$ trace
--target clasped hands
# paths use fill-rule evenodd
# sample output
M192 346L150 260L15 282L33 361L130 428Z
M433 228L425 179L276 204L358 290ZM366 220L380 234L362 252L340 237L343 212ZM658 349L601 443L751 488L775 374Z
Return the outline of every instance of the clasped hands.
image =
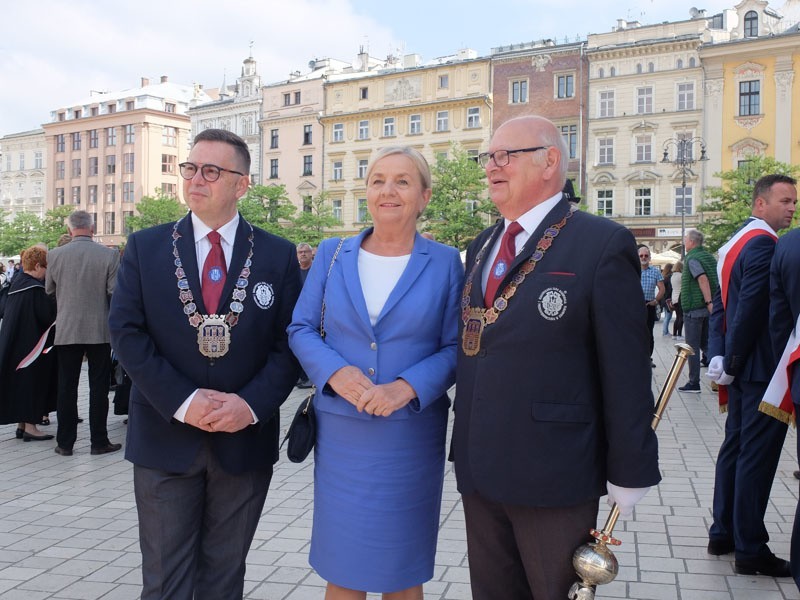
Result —
M236 394L201 388L197 390L186 412L183 422L208 432L225 432L232 433L245 428L253 422L253 416L245 400Z
M407 404L417 395L414 390L404 379L398 379L390 383L376 385L355 366L347 366L339 369L330 377L328 384L336 393L355 406L359 412L366 412L371 415L387 417Z

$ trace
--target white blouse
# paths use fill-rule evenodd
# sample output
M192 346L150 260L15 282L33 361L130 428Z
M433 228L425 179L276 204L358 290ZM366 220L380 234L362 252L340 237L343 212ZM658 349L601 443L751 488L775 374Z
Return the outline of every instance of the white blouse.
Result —
M395 256L380 256L369 252L361 248L359 252L358 261L358 271L362 289L371 323L374 326L389 296L399 280L410 259L411 255Z

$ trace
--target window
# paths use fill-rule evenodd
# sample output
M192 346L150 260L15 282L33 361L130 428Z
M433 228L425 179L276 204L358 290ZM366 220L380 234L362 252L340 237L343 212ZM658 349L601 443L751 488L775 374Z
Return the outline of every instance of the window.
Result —
M343 178L343 165L342 161L334 161L332 165L332 174L333 172L332 179L335 181L341 181Z
M276 179L279 177L278 172L278 159L270 159L270 179Z
M636 68L636 73L638 74L642 74L643 70L642 64L641 63L637 63Z
M106 146L116 146L116 130L113 126L109 128L106 128Z
M357 201L358 213L357 218L358 222L366 222L368 218L367 201L365 198L359 198Z
M344 123L337 123L333 125L333 131L332 142L344 142Z
M65 196L64 195L64 188L56 188L56 204L59 205L64 205Z
M80 203L80 193L81 189L80 186L73 186L72 189L71 202L75 205L79 205Z
M177 130L175 127L165 126L162 129L162 145L175 147L177 144Z
M99 112L99 108L96 106L90 108L90 114L92 117L97 116L98 116Z
M294 94L294 103L296 104L300 104L301 102L301 92L299 91L295 91Z
M284 106L290 106L291 104L291 93L284 93L283 96L284 102Z
M383 124L383 137L395 137L395 117L385 117Z
M253 134L253 117L243 117L241 123L241 130L243 136L249 136ZM249 93L244 94L249 96Z
M72 159L72 177L80 177L81 175L81 159Z
M177 197L177 185L173 183L161 183L161 191L164 196L170 197L174 198Z
M340 223L343 221L342 200L340 199L332 199L332 210L333 216L336 221Z
M165 104L165 112L170 113L175 113L176 111L176 104L167 102Z
M367 100L368 98L368 87L361 87L359 90L359 99L362 100Z
M677 110L681 111L684 110L694 110L694 82L689 82L687 83L679 83L677 87Z
M123 232L126 236L132 233L132 228L129 224L129 219L134 215L133 211L123 211Z
M676 133L677 151L677 159L679 162L684 160L690 162L693 160L693 144L691 143L692 135L691 133Z
M436 131L440 132L449 131L449 111L437 111L436 122Z
M438 88L441 89L445 89L449 88L449 75L447 74L442 74L444 75L439 75L438 80Z
M124 153L123 156L123 173L134 173L135 154L131 153Z
M105 185L105 203L114 203L116 198L115 197L115 183L110 183Z
M573 124L574 125L568 125L560 126L560 132L566 143L568 150L570 159L575 159L577 156L577 125Z
M652 162L652 139L651 135L638 135L635 137L636 157L636 163L647 162Z
M612 77L616 76L616 69L613 65L611 68L610 66L610 77Z
M166 154L162 154L162 174L175 174L177 171L176 164L177 166L177 157L174 155Z
M648 216L652 214L652 195L651 188L634 188L634 212L635 216Z
M135 130L134 125L130 124L124 126L124 144L131 144L135 143Z
M81 134L80 132L76 132L72 134L72 149L73 151L77 151L81 150Z
M131 202L131 203L135 201L134 194L134 182L123 182L122 187L123 185L123 196L122 201L125 202Z
M599 117L614 117L615 113L615 94L614 90L609 90L599 92Z
M655 67L653 62L649 62L648 65L648 71L649 73L653 73L655 71Z
M64 152L65 150L65 136L64 134L60 134L55 136L56 148L56 152Z
M604 78L605 76L605 72L604 68L600 67L598 71L598 77L600 78Z
M357 179L363 179L366 177L368 165L368 159L359 159L357 166Z
M303 212L307 213L311 213L313 209L312 202L312 197L307 195L302 197L302 208Z
M107 155L106 158L106 172L105 170L106 175L112 175L116 173L116 155Z
M614 161L614 138L598 138L598 164L605 165L611 165Z
M682 69L684 65L683 59L679 58L676 61L676 69Z
M692 215L693 205L693 188L689 186L684 188L679 186L675 188L675 214L679 215L683 214L688 215Z
M637 88L637 114L649 114L653 112L653 88L651 87Z
M133 101L127 101L126 104L126 110L132 111L135 107L135 102Z
M89 157L88 176L97 176L99 172L99 168L98 164L99 160L98 157Z
M467 110L467 128L477 128L481 127L480 111L480 107L468 107Z
M739 116L747 116L760 114L760 80L753 80L751 81L743 81L739 83Z
M309 176L313 175L313 170L312 166L313 162L313 158L312 155L303 155L303 176Z
M279 129L271 129L270 136L270 149L277 149L279 142Z
M58 115L58 121L64 121L66 118L66 114L63 112L59 112Z
M696 67L696 61L695 57L690 57L689 62L689 67L692 68Z
M613 215L613 190L597 190L597 215L609 217Z
M744 37L758 37L758 14L754 11L749 11L745 14L744 21Z
M409 116L409 135L415 135L421 133L421 115L417 114L414 114Z
M528 103L528 79L524 80L511 81L511 91L510 96L512 104L524 103Z
M42 169L43 167L43 155L42 151L36 151L34 155L34 168L37 169Z
M109 234L115 234L115 212L105 212L105 221L104 234L108 235Z
M56 164L56 179L59 180L64 179L65 175L65 162L63 161L57 161Z
M25 154L26 153L22 152L19 155L19 170L25 170Z
M358 140L364 140L369 138L369 120L360 120L358 128Z
M304 125L303 140L303 145L308 145L312 144L312 125L308 124Z
M99 144L99 135L97 129L89 130L89 148L98 148Z
M566 75L557 75L557 98L570 98L574 97L574 75L570 74Z
M7 153L9 154L6 154L6 171L11 171L12 169L12 157L11 153Z
M98 186L96 185L89 185L88 188L88 204L97 204Z

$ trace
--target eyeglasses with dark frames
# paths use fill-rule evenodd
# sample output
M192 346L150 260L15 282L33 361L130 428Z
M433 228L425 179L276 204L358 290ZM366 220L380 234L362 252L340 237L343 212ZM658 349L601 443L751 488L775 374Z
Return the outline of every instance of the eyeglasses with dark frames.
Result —
M245 174L234 170L228 169L212 164L204 164L200 169L201 175L206 182L214 182L218 180L222 172L228 172L243 176ZM191 162L184 162L179 164L180 173L183 178L187 180L193 179L198 170L198 165Z
M478 154L477 159L480 166L485 168L488 164L490 160L494 160L496 167L503 167L509 164L511 155L517 153L535 152L544 149L550 148L552 146L545 145L520 149L504 150L498 150L492 153L487 152Z

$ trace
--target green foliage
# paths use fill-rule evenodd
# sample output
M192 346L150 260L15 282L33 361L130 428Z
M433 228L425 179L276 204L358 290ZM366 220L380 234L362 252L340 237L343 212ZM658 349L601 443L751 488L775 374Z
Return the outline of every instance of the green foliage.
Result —
M143 196L136 206L138 214L128 217L126 224L132 231L136 231L165 223L176 221L186 214L188 208L175 198L164 194L157 189L154 196Z
M238 202L238 210L248 222L267 231L287 238L285 228L291 221L296 208L289 199L284 185L272 185L268 186L258 185L250 188L245 196Z
M728 241L751 213L752 207L752 194L755 181L768 174L785 174L796 178L800 172L800 167L781 162L771 157L751 157L741 168L714 174L723 181L722 186L706 188L704 196L707 202L698 209L709 214L699 228L705 235L704 247L713 252Z
M437 241L463 250L473 238L487 226L487 217L493 214L494 206L486 197L485 173L471 157L459 145L451 144L450 158L438 156L432 170L433 182L433 191L431 200L421 219L424 225L424 230L432 233Z
M333 209L326 192L321 192L311 199L310 206L310 211L303 210L293 221L292 225L289 229L284 231L285 236L296 244L305 242L315 247L324 239L331 236L324 232L341 224L333 213Z
M36 214L25 212L21 212L16 214L14 219L9 222L4 221L0 222L0 254L7 256L12 256L18 254L23 250L36 243L43 241L40 237L42 223L40 219Z

